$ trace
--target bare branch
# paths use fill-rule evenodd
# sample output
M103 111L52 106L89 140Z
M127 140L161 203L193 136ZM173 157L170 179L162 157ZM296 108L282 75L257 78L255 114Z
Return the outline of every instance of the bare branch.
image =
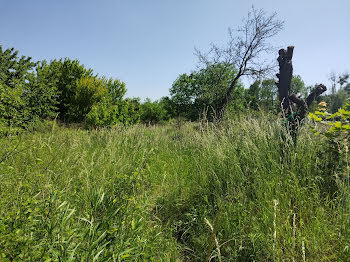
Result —
M224 48L211 43L211 49L207 53L203 53L196 48L195 51L200 63L205 67L221 63L226 64L239 70L227 88L226 95L222 99L222 101L218 109L218 112L224 112L226 105L230 100L235 87L241 76L261 77L271 72L274 67L271 63L266 63L266 61L261 61L262 56L275 50L272 45L267 41L283 29L284 22L277 19L277 14L275 13L269 15L261 9L257 11L253 6L246 18L242 20L242 25L235 30L231 28L228 29L228 40Z

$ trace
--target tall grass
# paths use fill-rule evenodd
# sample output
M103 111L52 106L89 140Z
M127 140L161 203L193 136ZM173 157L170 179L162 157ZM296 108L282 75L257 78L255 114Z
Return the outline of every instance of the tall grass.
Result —
M328 161L324 141L305 128L301 131L296 147L293 142L281 144L282 130L278 121L272 121L266 117L250 117L226 123L220 128L204 124L180 123L154 127L136 126L125 128L87 130L59 127L54 124L46 130L1 140L0 162L0 260L9 261L204 261L338 261L346 261L350 255L350 215L348 170L327 171Z

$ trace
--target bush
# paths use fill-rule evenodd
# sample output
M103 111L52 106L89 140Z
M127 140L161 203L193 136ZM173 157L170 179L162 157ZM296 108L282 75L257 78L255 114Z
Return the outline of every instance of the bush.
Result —
M79 122L83 121L94 105L98 103L107 95L108 91L101 79L90 77L83 77L83 78L76 80L76 87L74 96L72 100L72 104L67 113L69 116L69 118Z
M86 123L95 127L100 127L111 126L117 123L118 123L118 118L119 110L117 105L112 105L106 101L102 101L92 107L91 111L87 114L86 119Z
M319 170L321 170L323 190L325 194L334 197L339 194L339 185L349 180L348 170L349 162L348 153L349 149L348 149L350 133L350 103L346 102L344 107L339 109L336 113L332 114L327 113L326 108L326 102L321 102L317 111L313 113L309 113L309 117L317 123L322 125L313 129L316 135L321 135L326 138L326 144L319 153L325 161L319 162Z
M4 134L18 132L21 128L25 128L30 116L27 108L26 107L27 104L23 96L23 88L12 88L0 83L0 134Z
M166 109L164 102L160 101L156 101L152 102L150 99L146 99L146 100L141 106L141 120L143 123L150 124L154 124L168 121L170 119L170 115Z
M48 80L58 91L58 110L60 119L67 122L83 122L98 127L115 125L117 123L129 124L138 122L139 118L138 111L130 101L123 98L126 92L126 88L125 83L117 79L100 78L93 74L91 69L87 69L77 60L72 60L68 58L61 60L52 60L48 65L45 61L41 63L40 71L40 81Z
M138 105L132 100L123 100L113 104L107 99L104 100L97 104L92 107L91 111L87 114L86 119L86 123L95 127L110 127L119 123L126 125L134 124L140 121L139 120Z

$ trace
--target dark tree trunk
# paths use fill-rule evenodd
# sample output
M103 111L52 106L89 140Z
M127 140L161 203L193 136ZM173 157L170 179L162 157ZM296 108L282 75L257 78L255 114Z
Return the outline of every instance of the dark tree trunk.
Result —
M279 73L275 75L278 77L278 82L276 84L278 88L281 107L282 116L287 124L289 133L290 133L294 141L296 141L297 132L301 122L305 117L312 102L320 95L327 90L323 84L317 85L313 91L309 94L305 101L296 95L294 94L290 94L290 87L293 74L293 70L292 61L294 46L289 46L286 51L285 49L279 49L279 56L277 60L279 64Z
M277 83L276 82L278 89L279 93L279 97L281 105L282 115L286 116L291 113L289 112L291 111L289 98L291 81L293 73L292 59L293 55L294 46L290 46L286 48L288 50L282 49L279 50L279 56L277 60L279 64L279 73L276 75L279 79Z
M218 104L217 108L216 109L216 118L219 123L222 119L223 119L227 104L230 102L232 94L237 83L239 78L242 76L241 72L240 70L231 83L228 89L227 90L225 95Z

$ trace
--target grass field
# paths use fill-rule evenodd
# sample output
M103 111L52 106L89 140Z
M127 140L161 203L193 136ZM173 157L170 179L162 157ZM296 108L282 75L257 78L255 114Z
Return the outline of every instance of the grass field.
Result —
M272 121L266 117L251 117L226 123L220 128L207 124L176 122L162 126L148 127L140 125L98 130L86 130L59 126L52 122L43 130L14 137L0 138L0 261L242 261L350 261L350 193L348 159L347 153L342 155L341 165L334 160L321 136L315 136L305 125L300 134L296 148L292 143L281 144L281 128L278 121Z

